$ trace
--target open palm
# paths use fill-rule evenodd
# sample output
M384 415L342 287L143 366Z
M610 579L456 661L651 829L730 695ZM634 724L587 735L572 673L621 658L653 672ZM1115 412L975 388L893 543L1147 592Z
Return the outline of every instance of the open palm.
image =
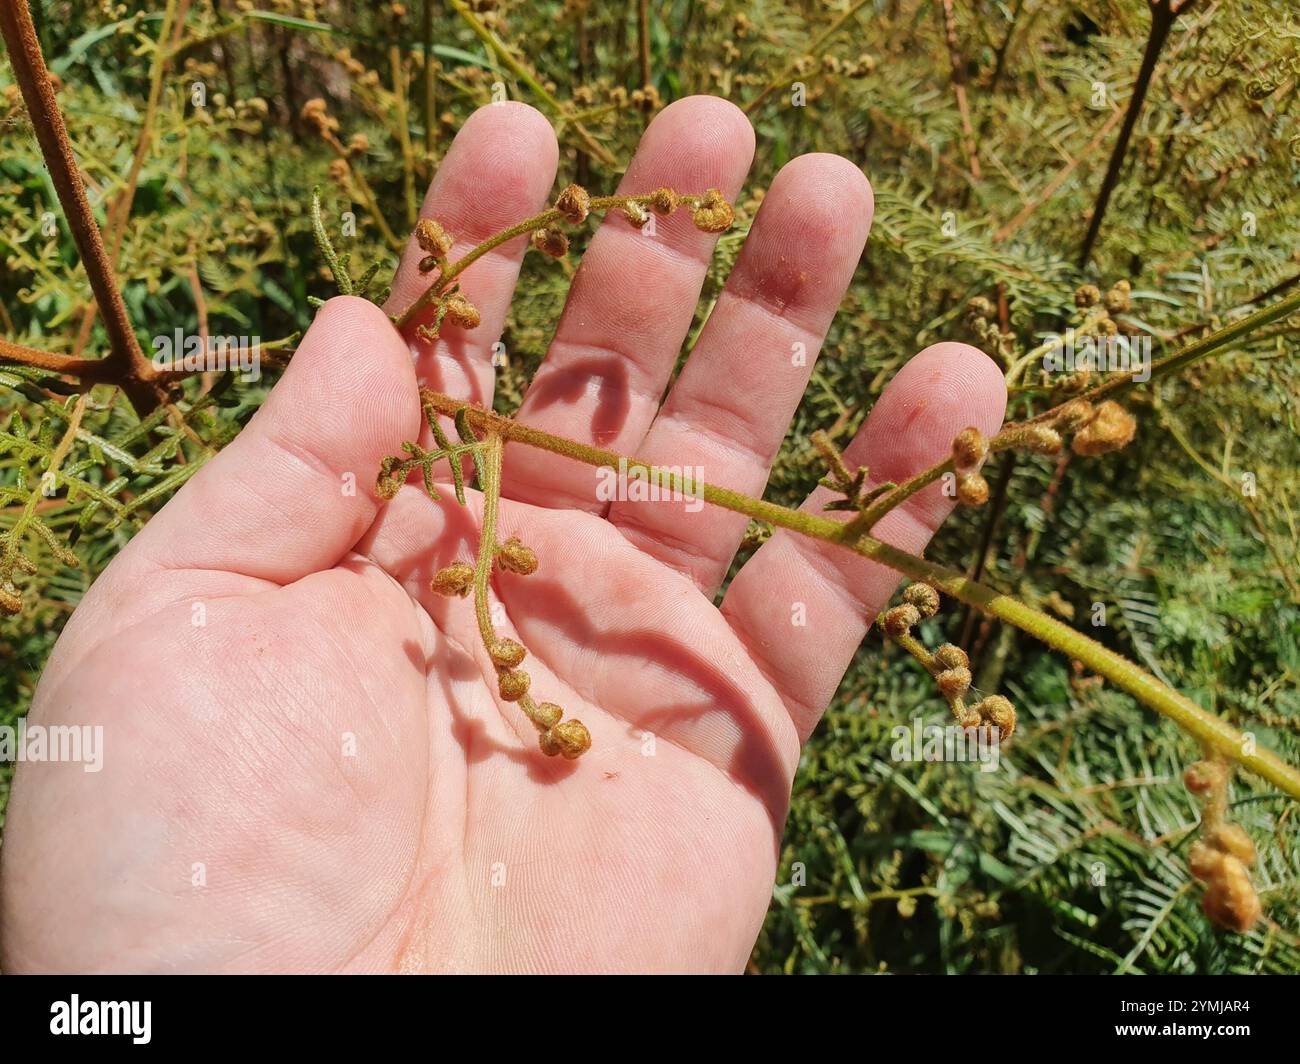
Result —
M67 624L38 689L31 723L104 725L103 771L72 764L23 764L16 775L0 871L0 964L7 970L740 970L749 954L769 898L798 753L897 577L863 559L777 532L713 603L747 523L735 514L674 502L601 502L594 469L512 444L506 450L499 533L520 536L542 559L537 574L494 576L498 629L526 645L533 692L589 726L594 746L577 762L545 757L519 707L502 703L468 603L430 594L430 575L476 548L481 500L433 502L411 485L385 506L369 490L382 457L419 433L416 384L490 404L493 344L502 331L524 247L523 237L478 261L462 278L484 321L472 332L447 328L437 345L396 333L381 310L351 297L327 303L258 416L118 555ZM726 289L662 404L706 271L713 240L680 211L647 235L614 216L602 224L578 272L554 342L517 415L525 423L663 464L697 466L709 482L759 494L867 238L872 191L858 169L838 156L812 155L793 160L773 182ZM554 181L558 147L544 118L521 104L485 107L466 123L432 185L424 210L457 238L456 255L543 206ZM974 348L942 343L917 355L892 382L847 453L877 480L898 479L942 456L961 427L997 428L1005 404L1000 371ZM649 126L622 189L739 192L753 153L753 133L741 112L721 100L693 97L670 106ZM876 534L917 553L949 510L936 485L881 521ZM407 306L422 286L411 247L397 276L391 310Z

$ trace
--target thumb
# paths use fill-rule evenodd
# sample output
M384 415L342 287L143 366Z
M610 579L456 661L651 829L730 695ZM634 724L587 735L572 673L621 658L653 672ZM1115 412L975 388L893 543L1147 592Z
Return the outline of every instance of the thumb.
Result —
M137 537L135 549L160 566L175 569L197 568L232 572L285 584L334 565L366 531L381 505L372 490L382 457L398 450L402 441L417 438L419 419L416 378L407 346L381 309L356 297L337 297L322 306L283 375L249 425L178 492Z

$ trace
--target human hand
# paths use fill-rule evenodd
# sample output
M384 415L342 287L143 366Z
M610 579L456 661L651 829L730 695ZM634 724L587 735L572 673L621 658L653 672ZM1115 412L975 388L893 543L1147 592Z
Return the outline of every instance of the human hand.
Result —
M477 261L461 280L484 320L476 330L445 329L437 344L398 334L382 311L359 299L335 298L321 310L280 382L245 432L206 465L117 557L72 616L41 679L31 723L104 725L103 771L72 764L21 764L16 774L0 869L0 964L6 971L741 970L770 900L785 809L800 750L898 577L861 557L777 531L713 603L748 522L735 513L668 502L599 502L592 468L521 448L507 448L499 528L536 549L539 573L493 577L502 630L525 644L535 692L588 725L594 746L577 762L543 756L531 723L496 694L495 674L465 603L431 594L430 575L475 544L481 499L433 501L412 486L384 505L369 490L381 459L420 431L416 383L491 405L493 342L501 333L526 241L522 237ZM585 253L553 344L517 416L524 423L661 464L699 466L708 482L759 494L868 235L873 195L859 169L834 155L794 159L772 183L738 263L684 369L660 406L701 288L713 240L679 211L649 236L611 215ZM505 102L482 109L466 123L435 179L424 208L456 236L458 253L543 207L553 185L558 151L550 126L530 107ZM941 343L917 355L888 386L846 457L895 482L943 457L962 427L999 428L1006 396L998 367L972 347ZM753 155L753 131L736 107L715 98L688 98L666 108L648 128L622 188L739 191ZM935 484L883 518L875 535L918 554L951 507ZM390 309L406 307L422 288L414 247L403 258Z

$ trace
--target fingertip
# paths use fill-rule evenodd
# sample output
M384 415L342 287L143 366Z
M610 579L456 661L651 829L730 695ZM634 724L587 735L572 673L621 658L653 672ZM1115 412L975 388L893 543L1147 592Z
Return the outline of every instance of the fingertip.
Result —
M352 295L337 295L324 302L318 310L290 364L290 368L310 360L298 357L307 350L313 362L323 359L344 364L339 367L354 366L366 373L379 376L385 380L391 377L415 381L408 346L385 311L370 300Z
M925 348L905 367L905 371L915 363L919 374L933 368L949 382L954 406L964 407L970 418L967 424L973 425L989 436L999 429L1005 416L1007 393L1004 373L994 360L978 347L957 341L942 341Z
M553 168L558 164L558 142L552 125L543 113L529 104L519 101L502 101L478 107L466 120L457 136L477 146L481 145L498 148L502 156L530 161L534 167Z
M738 136L747 136L752 143L754 136L753 126L743 111L732 102L724 98L706 94L697 94L679 98L666 105L654 117L649 126L674 127L684 123L704 125L712 129L722 128Z
M463 129L472 123L488 121L496 119L506 119L526 123L531 122L539 127L550 129L550 122L539 109L523 101L515 100L501 100L479 106L473 111L462 125Z
M753 159L756 141L753 127L745 113L728 100L713 96L697 95L676 100L662 109L649 124L629 170L631 176L639 169L637 159L653 158L654 168L699 175L699 179L726 192L743 180ZM683 188L682 192L699 192L705 189Z
M306 335L310 335L319 328L347 331L375 329L378 337L383 338L385 325L396 346L402 346L400 338L387 314L372 301L355 295L337 295L328 299L319 307Z
M517 101L504 101L480 107L463 123L427 191L419 216L441 221L459 244L469 247L516 222L545 200L553 184L559 155L558 141L549 121L535 108ZM408 249L408 258L420 256L413 244Z
M980 349L960 342L938 342L917 353L889 382L849 453L856 462L869 454L872 480L899 482L950 456L953 438L964 428L973 425L986 435L993 435L1002 424L1006 403L1005 381L999 367ZM933 510L935 518L948 500L940 496L934 484L919 496L917 509Z
M840 156L826 153L810 153L793 159L781 169L768 190L753 226L755 234L777 243L779 261L808 276L801 284L826 282L826 287L836 291L833 300L837 306L856 268L869 234L875 204L869 180L857 166Z
M769 191L769 196L788 185L799 193L799 198L808 205L808 210L814 211L821 228L834 227L841 230L848 224L861 231L864 242L874 215L874 190L865 173L854 162L833 153L813 152L798 156L782 167Z

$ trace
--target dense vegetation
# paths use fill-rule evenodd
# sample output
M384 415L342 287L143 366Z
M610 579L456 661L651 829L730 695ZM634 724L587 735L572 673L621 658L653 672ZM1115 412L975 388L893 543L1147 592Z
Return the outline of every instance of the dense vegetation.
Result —
M976 342L1010 369L1046 335L1080 319L1075 290L1097 284L1123 333L1151 337L1156 356L1293 291L1300 278L1299 27L1286 0L1148 4L1142 0L875 0L833 3L676 0L628 5L469 0L403 5L183 0L137 5L72 1L34 4L42 49L137 335L258 336L272 365L261 381L203 374L142 419L118 390L101 384L77 407L78 384L52 368L0 362L0 586L22 608L0 616L0 724L22 715L63 621L112 554L253 413L332 281L315 249L309 212L313 185L357 274L376 261L382 288L430 175L464 117L502 94L542 108L561 132L560 181L611 192L649 116L666 101L695 92L725 95L749 111L760 146L736 225L723 238L696 320L705 319L767 184L784 161L809 150L840 152L866 169L877 193L873 234L769 486L769 498L794 505L824 472L808 439L817 428L847 441L892 373L918 348L941 337ZM1184 860L1200 813L1182 778L1199 747L1170 724L1017 632L950 605L922 627L929 646L949 640L968 648L979 690L1006 692L1021 710L1020 728L996 773L968 764L892 762L890 728L918 717L942 723L944 700L910 657L872 635L803 757L771 912L751 962L754 971L1294 971L1300 968L1300 843L1293 801L1244 773L1234 781L1233 814L1261 851L1252 873L1266 916L1245 936L1210 931ZM958 514L928 553L1091 633L1294 763L1300 755L1300 458L1294 317L1283 319L1128 398L1139 424L1134 444L1100 461L1004 454L989 465L990 505ZM93 358L109 347L21 96L0 64L0 336L31 349ZM543 353L567 292L566 268L530 254L506 332L496 408L511 413ZM1012 394L1020 415L1042 399L1034 363ZM41 474L55 462L67 490L41 495ZM1148 48L1148 33L1165 19L1169 38ZM346 210L356 214L355 237L338 230ZM338 132L319 122L321 99Z

